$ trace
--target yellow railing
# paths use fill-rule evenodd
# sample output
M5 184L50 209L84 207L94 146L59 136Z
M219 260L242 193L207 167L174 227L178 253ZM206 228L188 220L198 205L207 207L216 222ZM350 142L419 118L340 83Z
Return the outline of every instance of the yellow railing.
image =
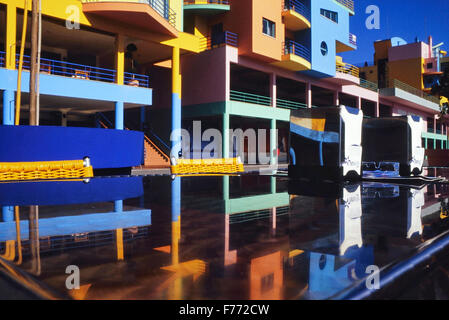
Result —
M38 162L18 162L0 163L0 181L25 180L37 180L81 178L88 178L93 177L93 169L89 162L85 160L72 160L68 161L60 161Z
M334 0L337 2L341 4L353 12L354 12L354 1L352 0Z
M180 175L189 174L229 174L241 172L244 172L244 168L243 164L239 158L230 158L226 159L177 159L175 164L172 164L171 169L172 174Z
M337 63L336 67L336 71L354 76L358 78L360 73L360 71L358 67L352 65L347 63L343 63L341 64Z

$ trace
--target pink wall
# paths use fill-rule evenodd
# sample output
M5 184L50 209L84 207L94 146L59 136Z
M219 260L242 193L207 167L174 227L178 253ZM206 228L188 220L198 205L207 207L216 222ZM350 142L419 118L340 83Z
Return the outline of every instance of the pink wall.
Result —
M401 46L398 46L389 48L389 61L394 61L410 59L427 58L429 57L429 46L425 43L419 42L417 43L413 43Z
M198 55L186 55L182 56L181 64L182 80L182 106L225 101L226 99L227 78L226 55L226 47L224 47L204 52Z

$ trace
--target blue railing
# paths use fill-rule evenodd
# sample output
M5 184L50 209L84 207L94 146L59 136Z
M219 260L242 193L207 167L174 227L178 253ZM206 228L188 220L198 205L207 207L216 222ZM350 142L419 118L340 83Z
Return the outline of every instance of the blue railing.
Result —
M235 33L228 31L226 31L219 34L214 35L213 37L211 36L210 35L201 39L200 47L201 51L211 50L211 49L215 48L220 47L223 45L227 45L235 47L238 47L238 35Z
M6 55L5 52L1 51L0 52L0 67L5 67L6 64L5 59Z
M141 2L143 2L147 3L156 11L168 21L171 25L175 27L176 25L176 13L170 8L168 0L141 0Z
M307 8L307 6L298 0L285 0L285 9L288 10L293 10L304 17L308 20L310 21L310 8Z
M291 54L293 54L302 58L310 62L311 60L311 54L309 49L302 45L294 41L290 40L286 40L285 44L284 42L283 53L284 55Z
M55 75L73 78L115 83L116 79L116 70L102 68L68 62L64 61L41 58L40 72ZM150 76L130 73L125 73L125 84L142 87L149 87L149 77ZM31 66L30 61L31 61L30 56L24 55L23 64L23 70L30 70ZM19 64L19 56L17 53L16 58L16 68Z

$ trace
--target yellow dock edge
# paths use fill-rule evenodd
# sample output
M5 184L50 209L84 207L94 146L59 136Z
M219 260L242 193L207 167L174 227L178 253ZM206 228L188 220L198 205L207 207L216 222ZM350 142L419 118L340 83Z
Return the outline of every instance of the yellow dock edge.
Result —
M33 180L63 179L82 178L89 178L93 177L93 169L88 158L82 160L53 161L43 162L8 162L0 163L0 181L10 181Z
M244 172L244 168L243 164L239 158L226 158L222 159L177 159L175 164L171 165L171 173L175 175L194 175L217 174L233 174L237 173Z

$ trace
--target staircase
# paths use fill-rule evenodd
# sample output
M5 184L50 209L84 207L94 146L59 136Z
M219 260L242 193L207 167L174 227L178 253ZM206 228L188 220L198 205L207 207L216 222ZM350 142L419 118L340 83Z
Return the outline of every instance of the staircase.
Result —
M145 135L144 148L144 163L143 168L166 168L170 167L170 161L168 156L164 153Z
M146 135L144 135L144 163L142 168L170 168L170 161L169 156L165 153ZM99 116L103 119L98 121L103 128L107 129L112 127L112 124L106 116L101 113L98 113ZM125 127L126 130L130 130L129 128Z

